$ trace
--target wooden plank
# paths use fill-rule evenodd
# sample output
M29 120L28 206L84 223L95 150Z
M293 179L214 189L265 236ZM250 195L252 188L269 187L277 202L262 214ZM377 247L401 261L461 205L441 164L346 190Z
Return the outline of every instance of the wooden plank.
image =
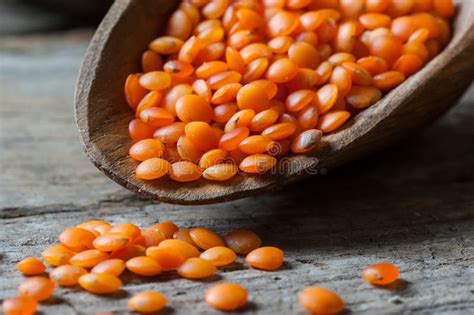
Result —
M126 300L133 293L150 289L165 293L170 299L169 314L214 314L202 300L205 289L216 283L230 281L243 284L249 291L252 303L246 312L250 314L304 314L296 301L296 293L306 285L315 284L336 290L346 301L348 310L356 314L466 314L474 311L474 172L473 120L474 116L474 89L444 118L396 146L337 170L287 187L278 192L218 205L187 207L154 203L138 198L110 181L90 164L82 152L75 127L72 108L72 94L78 68L91 32L73 32L48 36L30 36L0 41L0 173L0 299L13 295L22 278L14 269L14 264L27 255L38 256L44 247L57 241L57 234L65 228L90 218L102 218L114 223L131 221L145 227L161 220L171 220L184 227L201 226L211 228L222 235L231 230L241 228L252 229L261 235L265 244L278 246L286 251L286 264L281 271L271 273L248 269L241 259L234 265L219 272L218 276L204 282L182 280L171 274L142 280L126 274L124 291L111 297L97 297L75 289L57 289L54 301L41 306L43 314L93 314L99 311L113 311L119 314L126 313ZM360 280L359 273L366 265L381 260L393 261L400 267L403 280L391 289L376 289Z

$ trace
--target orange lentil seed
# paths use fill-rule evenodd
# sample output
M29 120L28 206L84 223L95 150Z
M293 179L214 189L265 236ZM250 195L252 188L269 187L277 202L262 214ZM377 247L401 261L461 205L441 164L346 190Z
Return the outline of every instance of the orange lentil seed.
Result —
M239 147L240 150L245 153L251 155L251 154L264 153L271 150L274 145L275 144L273 140L265 136L259 135L254 135L247 138L240 142Z
M164 295L157 292L149 291L145 291L134 295L133 297L128 300L128 306L132 311L140 313L152 313L157 312L161 310L165 307L167 303L167 299Z
M286 102L286 107L288 111L295 112L299 111L305 107L309 104L312 103L316 96L315 92L311 90L303 89L304 90L299 90L292 93L287 97Z
M139 76L134 74L130 74L132 75L129 75L125 83L124 92L126 100L129 106L133 109L135 109L143 98L147 93L146 89L140 85L139 80Z
M209 103L206 99L201 96L195 95L186 95L179 98L176 103L176 108L177 114L180 120L184 122L198 121L202 121L208 123L211 121L213 115L213 111Z
M369 266L363 270L362 274L362 278L366 281L371 284L378 285L386 285L392 283L398 279L399 273L399 269L393 264L384 262L382 263L377 263Z
M214 308L218 310L229 312L234 311L246 305L248 297L248 293L244 288L239 285L231 283L222 283L224 284L219 284L207 290L205 294L205 299L208 304Z
M225 181L235 176L239 170L237 166L229 163L225 163L221 164L217 164L210 167L203 171L203 177L209 180L214 181Z
M150 158L140 163L137 167L136 171L136 175L138 178L150 180L153 179L157 179L163 176L169 172L170 166L169 162L163 159L159 158Z
M2 306L2 310L5 315L32 315L36 313L38 306L37 301L27 296L20 296L18 297L11 297L3 300Z
M212 231L208 229L202 228L195 228L190 230L190 236L195 244L199 247L204 250L206 250L212 247L220 246L224 246L224 241L216 234Z
M260 132L274 124L278 119L279 118L279 114L276 110L272 109L268 109L263 111L262 111L254 116L249 126L249 129L254 132Z
M247 173L265 173L271 169L275 166L277 162L276 158L266 154L255 154L245 157L241 162L239 166L240 170Z
M217 270L215 266L210 262L201 258L196 257L192 257L187 259L182 265L178 267L177 271L179 275L185 278L190 279L200 279L209 277L213 275Z
M204 153L199 162L199 167L202 169L206 169L214 165L225 162L226 159L228 155L228 151L221 149L214 149Z
M412 54L404 54L397 60L393 67L393 70L400 72L406 77L412 75L421 69L423 65L423 61L418 55Z
M140 256L132 258L125 263L127 269L136 274L144 276L154 276L161 273L162 269L158 262L150 257L144 256Z
M149 90L162 90L168 88L171 84L171 77L168 73L161 71L153 71L142 75L139 79L139 82L141 86Z
M16 265L16 269L23 274L28 276L41 274L42 273L46 270L46 267L41 261L34 257L27 257L21 261Z
M150 228L148 228L142 232L143 241L146 248L159 245L159 243L166 239L165 234L160 231L156 229Z
M271 81L278 83L283 83L289 81L297 75L298 71L298 67L296 63L290 59L286 58L283 58L276 61L270 65L266 73L266 78Z
M310 151L316 147L319 143L322 137L322 131L315 129L310 129L301 133L293 139L291 147L292 152L297 153L302 153Z
M270 271L276 270L276 269L280 268L283 263L284 256L283 251L275 247L261 247L252 251L246 255L246 262L252 267L259 269Z
M344 309L344 302L337 294L332 291L328 289L319 287L312 286L306 288L298 293L298 298L300 303L309 313L314 314L336 314L341 313Z
M143 72L159 71L162 68L163 64L163 60L161 56L154 51L150 50L146 50L142 55L142 68Z
M181 122L175 122L171 124L160 128L155 131L153 135L154 138L159 140L160 141L164 144L173 144L177 142L180 136L184 135L185 123ZM163 146L162 153L162 155L165 150Z
M329 111L334 105L335 104L338 97L339 93L338 87L334 84L326 84L317 91L316 96L316 100L315 104L318 110L319 114L323 114Z
M328 133L333 131L337 129L345 123L350 116L350 113L346 111L340 111L336 110L327 113L319 117L318 123L316 128L320 130L324 133Z
M309 105L300 111L297 116L297 122L299 127L303 130L314 129L316 126L319 118L319 114L317 108L313 105Z
M181 136L178 140L177 145L177 151L182 160L191 162L196 163L199 161L204 152L195 146L194 144L189 138L185 136Z
M83 275L87 273L87 270L81 267L72 265L63 265L55 268L49 274L50 279L54 282L60 286L74 286L78 284L78 279Z
M379 89L384 92L389 91L393 89L399 85L405 80L405 76L402 72L394 71L389 71L380 74L374 77L374 85Z
M59 237L61 244L70 249L77 252L93 248L92 244L96 236L95 234L88 230L75 227L66 230L61 233Z
M195 257L199 257L200 254L198 249L194 246L184 241L177 239L169 239L160 243L158 247L161 248L170 248L174 249L182 254L186 259L188 258Z
M206 151L217 148L218 140L215 135L211 126L205 122L199 121L194 121L186 124L185 129L185 134L188 139L194 144L194 146L203 151Z
M201 252L200 258L201 258L210 262L215 266L217 267L224 266L228 265L234 262L237 257L237 255L230 249L226 247L222 246L215 246L217 247L212 247L206 250L202 253Z
M146 248L140 245L134 244L132 244L112 252L109 257L111 259L119 259L125 261L126 261L134 257L142 256L145 254Z
M49 299L52 295L55 289L55 283L49 279L45 277L35 276L36 277L31 277L23 281L18 287L18 292L20 296L26 296L32 298L37 301L43 301Z
M202 172L200 168L195 164L191 162L185 161L175 162L175 163L171 164L170 173L170 177L174 180L180 182L187 182L194 181L198 179L202 176Z
M376 88L368 86L353 86L349 93L346 96L346 102L353 107L359 109L363 109L368 107L380 100L382 96L382 92Z
M229 65L226 63L222 61L209 61L211 62L206 62L196 69L196 76L201 79L207 79L219 73L225 72L229 69Z
M164 271L172 270L178 268L185 260L185 256L176 249L171 247L159 247L155 246L147 249L146 251L146 255L154 260L161 266Z
M243 255L247 254L253 250L260 247L262 243L262 241L259 236L255 233L251 231L243 230L235 230L228 233L224 238L226 246L228 247L238 254L242 254Z
M92 293L97 294L110 294L116 292L121 288L122 284L121 280L115 276L110 274L98 274L88 273L81 276L78 281L80 286L84 289Z
M180 39L175 37L169 36L163 36L154 40L150 43L149 48L153 51L159 54L173 54L179 52L179 51L183 45L184 41Z
M120 259L114 258L116 259L109 259L101 262L92 268L90 272L92 273L99 274L109 274L117 277L120 276L125 269L126 267L124 261Z
M158 223L148 228L148 229L155 230L162 233L166 239L170 239L172 238L174 233L179 230L178 226L174 223L170 221L165 221Z
M133 119L129 124L129 134L131 138L134 142L149 138L151 138L156 128L143 122L139 119Z
M279 123L271 126L267 128L262 131L261 135L265 136L273 140L283 140L288 138L293 135L296 131L296 125L292 123L286 122L282 122L284 123Z
M239 145L243 140L249 136L249 129L245 127L240 127L242 128L237 128L225 133L220 139L218 144L219 148L227 151L231 151L237 149Z
M158 107L153 107L142 110L139 117L143 122L157 128L171 124L174 120L174 116L171 112L166 109Z
M187 243L196 247L198 246L194 243L194 242L190 236L190 230L188 229L179 229L179 230L173 233L173 239L175 239L183 241Z
M216 91L214 93L211 99L211 103L215 105L218 105L230 102L231 101L235 100L237 94L243 85L239 83L230 83L223 86Z
M163 159L157 158L153 158L145 160L138 165L136 170L136 174L138 178L146 179L150 180L151 179L156 179L162 177L168 173L170 168L169 162Z
M85 268L91 268L103 261L108 259L109 255L108 254L95 249L91 249L79 253L70 258L70 263L73 265Z
M52 245L44 250L42 253L42 257L44 261L46 261L49 265L54 266L58 266L67 264L71 261L70 260L76 253L62 245Z
M231 47L227 47L225 55L226 61L230 70L236 71L240 73L243 73L245 69L245 63L242 57L238 51L235 48Z
M183 61L176 60L172 60L167 62L163 65L163 70L167 73L169 73L172 77L181 78L187 77L191 75L194 71L194 67L190 64Z
M158 158L162 156L164 149L164 145L160 140L154 139L145 139L135 143L129 150L129 155L134 159L138 161L144 161L148 159L154 158Z

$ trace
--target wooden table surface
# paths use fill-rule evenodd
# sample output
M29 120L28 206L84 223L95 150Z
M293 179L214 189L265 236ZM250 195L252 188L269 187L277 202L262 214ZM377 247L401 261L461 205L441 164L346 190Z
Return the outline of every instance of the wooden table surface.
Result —
M241 260L208 281L188 281L169 274L142 280L125 274L123 291L110 297L93 296L78 289L57 289L51 301L41 306L42 314L93 314L99 311L112 311L118 314L127 313L126 301L131 294L144 290L157 290L169 296L169 307L163 314L214 314L203 301L204 291L214 284L227 281L240 283L248 289L251 303L245 314L305 314L297 303L296 293L308 284L328 287L338 292L346 301L348 314L466 314L474 311L474 88L457 106L438 122L397 145L330 173L283 188L279 191L229 203L203 206L180 206L156 203L141 199L111 181L97 170L83 154L73 117L73 90L80 63L92 31L69 31L55 34L2 38L0 45L0 299L13 295L22 278L14 268L17 262L27 255L39 256L45 247L56 242L58 233L85 220L99 218L115 223L131 221L145 227L163 220L171 220L183 227L208 227L222 234L234 229L251 229L261 235L265 244L281 247L286 253L285 266L279 272L266 272L248 269ZM401 269L401 280L389 288L375 288L360 280L360 271L367 265L379 261L392 261Z

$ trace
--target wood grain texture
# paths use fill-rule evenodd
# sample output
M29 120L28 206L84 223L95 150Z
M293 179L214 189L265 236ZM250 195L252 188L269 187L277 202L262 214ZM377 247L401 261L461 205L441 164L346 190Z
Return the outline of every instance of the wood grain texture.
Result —
M323 137L321 144L309 155L291 155L280 160L275 171L262 175L240 174L225 182L214 182L203 179L185 184L174 181L167 177L152 181L143 181L135 177L136 162L129 158L128 151L132 143L127 130L129 121L133 119L133 113L126 104L123 94L123 87L126 77L131 73L137 72L141 54L150 41L157 36L177 1L161 0L145 0L141 1L121 0L114 4L97 31L87 52L78 83L75 103L76 118L85 149L92 162L108 176L121 185L147 198L181 204L200 204L220 202L236 199L272 189L307 177L322 169L334 168L368 154L397 140L408 135L438 117L457 101L472 81L474 68L474 1L459 2L453 37L449 45L425 67L383 98L378 103L356 116L339 131ZM127 49L123 49L124 38L127 38Z
M261 235L265 244L279 246L286 251L286 263L282 271L271 273L246 269L241 258L238 264L219 272L217 277L204 282L182 280L173 275L141 280L126 274L124 291L111 297L97 297L76 289L57 289L53 301L41 306L42 314L94 314L99 311L112 311L117 314L127 314L126 301L132 293L152 289L165 293L170 299L170 308L163 314L220 314L210 310L202 298L207 287L225 281L241 283L249 290L251 303L245 314L305 314L297 304L296 292L306 285L315 284L336 290L345 300L350 314L468 314L474 312L474 150L474 127L474 89L451 111L437 123L422 131L417 131L397 145L334 171L283 188L279 191L221 204L189 207L155 203L142 199L112 182L92 165L82 152L73 118L73 88L80 61L90 38L91 32L75 32L56 35L13 38L0 40L0 299L13 295L22 278L13 266L26 255L38 256L45 247L57 241L57 236L64 228L92 218L101 218L116 223L131 221L145 227L161 220L172 220L183 227L204 226L223 234L230 230L241 228L252 229ZM360 270L369 264L381 260L393 261L400 267L403 280L393 289L376 289L362 282L359 277Z

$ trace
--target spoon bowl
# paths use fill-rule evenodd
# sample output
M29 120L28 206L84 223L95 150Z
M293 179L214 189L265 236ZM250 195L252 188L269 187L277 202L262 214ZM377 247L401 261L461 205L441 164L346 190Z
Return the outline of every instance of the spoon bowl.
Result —
M410 133L440 116L459 99L472 82L474 75L474 1L463 1L458 4L458 10L454 23L453 38L447 47L421 70L369 108L354 117L339 131L324 136L320 145L310 154L288 156L280 160L275 170L263 175L240 174L225 182L214 182L203 179L189 183L178 183L166 177L152 181L142 181L134 176L137 163L127 155L132 142L128 134L128 123L135 116L126 103L123 92L123 85L128 74L139 72L141 54L151 40L155 38L163 31L167 19L180 1L162 0L117 0L113 5L96 32L86 54L76 88L75 103L76 120L86 153L93 163L110 178L130 190L150 199L179 204L201 204L221 202L244 197L281 186L338 166L366 155Z

